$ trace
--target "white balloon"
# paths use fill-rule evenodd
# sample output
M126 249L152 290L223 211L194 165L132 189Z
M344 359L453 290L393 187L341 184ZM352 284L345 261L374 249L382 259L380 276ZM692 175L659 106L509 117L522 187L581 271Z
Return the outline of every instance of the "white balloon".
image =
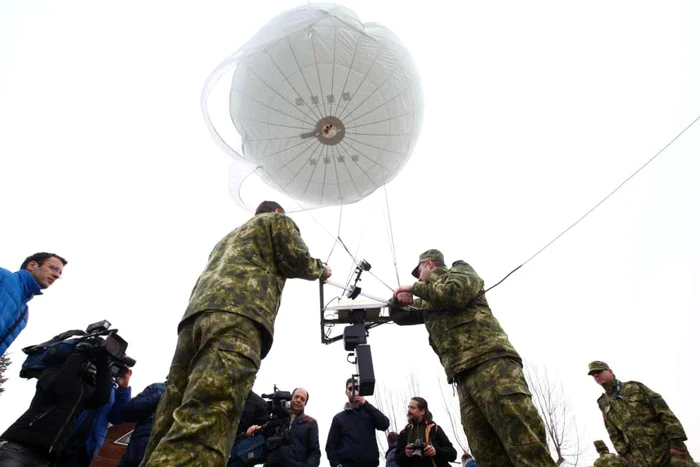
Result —
M374 23L362 24L353 12L341 6L330 4L309 4L282 13L267 24L247 43L213 72L205 86L202 103L206 121L215 138L229 154L235 157L237 165L231 171L231 193L242 206L240 187L243 179L254 171L268 184L298 201L304 208L354 203L365 197L394 178L409 159L419 136L423 113L423 99L420 79L414 62L409 52L389 29ZM208 113L208 98L210 90L222 75L233 70L229 102L230 116L241 143L241 152L233 150L216 129Z

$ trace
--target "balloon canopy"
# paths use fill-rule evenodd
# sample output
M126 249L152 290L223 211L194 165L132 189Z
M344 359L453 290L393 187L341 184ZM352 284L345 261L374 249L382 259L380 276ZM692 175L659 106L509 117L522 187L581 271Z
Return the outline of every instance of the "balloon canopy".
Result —
M355 203L395 178L409 158L419 137L423 113L423 100L420 79L411 55L398 38L386 27L372 23L363 24L353 12L339 5L327 4L308 4L285 12L274 18L239 50L217 67L207 81L202 96L202 105L206 121L215 139L234 159L230 174L230 191L236 201L245 206L241 193L242 182L255 171L265 182L308 208ZM209 116L209 94L218 80L228 73L232 74L228 110L241 149L235 151Z

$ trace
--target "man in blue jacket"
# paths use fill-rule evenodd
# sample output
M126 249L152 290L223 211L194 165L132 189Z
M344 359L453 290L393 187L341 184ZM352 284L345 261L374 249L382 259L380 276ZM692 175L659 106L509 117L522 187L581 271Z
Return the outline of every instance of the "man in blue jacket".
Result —
M359 395L359 384L351 378L346 381L346 393L348 400L343 410L334 417L329 432L325 449L331 467L375 467L379 465L379 452L374 430L385 431L389 428L390 421L384 414Z
M64 267L68 263L65 259L53 253L40 252L30 256L22 263L19 271L14 273L0 267L0 357L4 354L8 348L25 327L28 321L28 308L27 303L36 295L42 295L41 290L47 288L54 282L60 278Z
M165 390L165 383L153 383L147 387L127 404L123 412L124 420L128 422L136 422L135 428L131 434L129 442L126 450L119 462L118 467L138 467L144 456L146 448L152 428L154 420L154 415L159 402Z

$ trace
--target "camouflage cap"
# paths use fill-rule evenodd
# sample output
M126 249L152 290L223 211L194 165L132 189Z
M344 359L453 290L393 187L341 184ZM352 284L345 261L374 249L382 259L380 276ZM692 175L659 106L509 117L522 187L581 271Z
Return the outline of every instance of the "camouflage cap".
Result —
M592 373L598 371L608 370L610 369L607 363L600 361L594 361L590 363L589 363L588 367L589 371L588 370L588 375L592 375Z
M413 269L412 274L415 278L419 278L419 273L418 271L420 264L428 260L432 260L444 264L444 256L439 250L435 249L429 249L421 254L419 257L419 262L417 266Z
M597 440L593 442L597 452L600 453L609 452L609 450L606 444L603 440Z

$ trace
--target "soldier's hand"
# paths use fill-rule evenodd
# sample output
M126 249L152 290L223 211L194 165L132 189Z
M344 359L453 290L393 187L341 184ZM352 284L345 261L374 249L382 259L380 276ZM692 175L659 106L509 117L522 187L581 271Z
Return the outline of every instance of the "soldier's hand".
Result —
M423 450L424 455L428 457L434 457L436 454L435 448L431 445L426 445Z
M251 437L258 431L263 428L259 425L253 425L247 429L246 434L247 437Z
M413 297L412 293L408 292L400 292L396 297L396 301L401 305L411 305L413 302Z
M398 295L405 292L411 293L412 286L410 285L403 285L394 290L394 297L397 297L398 299Z
M330 267L326 264L323 264L323 267L324 271L321 276L320 279L323 281L331 277L332 273L332 271Z

